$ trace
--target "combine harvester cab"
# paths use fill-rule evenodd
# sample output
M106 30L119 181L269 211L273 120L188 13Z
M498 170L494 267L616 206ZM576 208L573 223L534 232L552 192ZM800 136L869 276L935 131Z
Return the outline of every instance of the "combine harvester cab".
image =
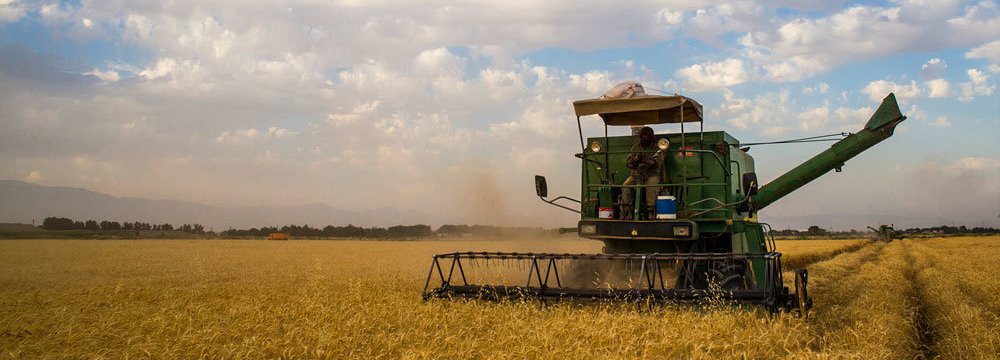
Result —
M804 316L812 303L807 292L808 274L805 269L794 269L794 292L786 288L781 261L768 225L757 221L757 211L831 170L839 171L844 162L892 135L895 126L903 119L893 94L888 95L863 129L836 142L831 147L762 187L758 186L753 159L737 139L723 131L703 131L702 105L685 96L637 96L629 98L583 100L574 102L580 136L582 168L581 200L560 196L549 199L545 177L535 176L536 194L545 202L579 214L578 235L604 242L603 254L502 253L468 252L435 255L425 285L424 298L459 296L488 299L514 298L630 300L640 302L712 302L758 304L771 311L796 308ZM632 173L626 161L637 152L651 153L659 163L659 182L623 185ZM654 134L655 147L647 150L635 148L640 127L657 124L678 124L679 132ZM584 137L581 118L597 114L604 122L604 136ZM610 136L607 129L612 126L632 126L633 135ZM646 205L648 191L656 191L656 205L650 208ZM630 203L622 202L622 193L628 189L634 194ZM697 123L699 130L688 132L690 123Z

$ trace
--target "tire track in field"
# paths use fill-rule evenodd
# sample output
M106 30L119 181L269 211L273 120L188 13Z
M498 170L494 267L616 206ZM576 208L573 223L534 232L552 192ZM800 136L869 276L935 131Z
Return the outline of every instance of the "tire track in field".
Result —
M809 347L815 352L836 357L848 354L861 358L912 359L918 354L911 315L913 307L909 295L912 288L906 279L905 272L908 265L904 263L902 249L897 245L886 243L871 243L858 251L842 254L827 261L818 262L811 270L810 293L815 303L813 314L810 319L812 326L809 336L817 340Z
M884 249L884 244L876 243L869 246L864 246L854 251L840 254L827 260L815 268L810 270L810 277L809 292L816 305L813 311L819 316L826 312L835 313L840 309L849 308L852 300L856 298L861 288L854 286L849 286L847 280L857 276L857 271L863 264L875 262L881 255Z
M918 276L929 264L914 247L912 243L898 241L890 243L872 242L853 252L844 253L826 261L818 262L811 270L810 292L816 304L814 313L815 337L822 339L813 349L820 352L855 352L863 357L934 359L938 357L938 336L932 321L925 285ZM881 336L867 337L881 332Z
M912 285L912 293L910 295L914 309L914 324L917 337L917 349L918 353L916 358L921 359L933 359L937 358L937 333L932 325L925 296L924 284L919 279L918 274L928 265L919 263L913 253L914 250L910 242L902 242L901 245L904 249L904 253L908 266L905 275Z

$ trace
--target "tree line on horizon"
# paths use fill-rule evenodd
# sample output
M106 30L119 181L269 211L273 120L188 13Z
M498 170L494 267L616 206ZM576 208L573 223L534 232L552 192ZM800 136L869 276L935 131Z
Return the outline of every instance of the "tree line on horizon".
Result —
M91 220L81 221L63 217L46 217L39 227L48 230L120 231L179 231L196 234L215 235L226 237L266 237L273 233L284 233L294 237L305 238L314 237L351 238L415 238L435 236L457 236L470 235L493 236L540 235L552 234L552 230L538 228L506 227L483 225L442 225L436 231L427 225L401 225L386 227L361 227L350 224L343 226L329 225L321 228L308 225L289 225L242 229L229 229L218 233L206 231L202 224L186 224L176 227L169 223L155 224L140 222L95 221Z
M43 221L40 227L47 230L79 230L102 231L118 231L122 230L147 231L181 231L189 233L206 234L204 226L200 224L184 224L176 228L171 224L167 223L161 224L153 224L141 222L121 222L104 220L99 222L94 220L79 221L63 217L47 217Z
M991 227L975 227L969 228L963 225L957 227L944 225L934 227L918 228L896 229L896 230L906 234L945 234L949 235L958 234L993 234L1000 233L1000 229L996 229ZM831 231L814 225L805 230L786 229L784 230L775 230L773 235L780 236L859 236L869 232L856 230L840 231Z
M284 233L294 237L355 237L376 238L399 237L426 237L434 234L429 225L411 225L407 226L401 225L385 228L377 227L365 228L350 224L346 226L335 226L329 225L322 228L318 228L307 225L290 225L244 229L229 229L221 232L220 235L234 237L265 237L273 233Z

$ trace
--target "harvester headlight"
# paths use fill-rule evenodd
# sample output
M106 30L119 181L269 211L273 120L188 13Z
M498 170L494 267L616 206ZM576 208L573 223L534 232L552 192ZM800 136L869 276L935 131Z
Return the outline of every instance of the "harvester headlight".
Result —
M681 237L685 237L690 236L690 227L685 225L686 226L677 226L673 227L673 235L676 236Z
M600 142L595 140L596 141L591 142L590 145L590 150L595 153L599 153L600 152L602 147Z
M583 234L595 234L596 232L596 225L592 224L587 224L589 225L581 225L580 228L580 232Z
M663 138L662 138L658 141L657 145L660 150L667 150L668 146L669 148L670 143L667 139Z

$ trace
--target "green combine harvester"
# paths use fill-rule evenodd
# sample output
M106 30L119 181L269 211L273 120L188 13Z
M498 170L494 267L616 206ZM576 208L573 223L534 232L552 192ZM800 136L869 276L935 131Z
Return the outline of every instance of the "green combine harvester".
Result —
M896 126L904 119L893 94L888 95L861 131L847 135L827 149L765 185L759 186L753 158L745 145L725 131L703 131L703 107L693 99L678 95L668 96L641 95L629 98L583 100L574 102L582 151L574 156L581 160L581 200L562 196L549 199L546 179L535 176L536 193L544 202L581 214L577 229L580 236L604 242L602 254L462 252L434 255L424 290L424 298L459 296L486 299L512 298L621 300L641 302L701 302L718 299L724 302L759 304L770 310L798 309L804 317L812 302L807 293L807 269L794 269L794 293L785 286L781 262L768 225L757 220L760 210L831 170L839 171L846 161L891 136ZM636 149L638 136L608 136L608 126L632 126L634 134L642 125L679 124L680 133L653 134L656 147L651 150ZM649 159L659 160L659 183L649 184L642 181L623 186L635 166L629 166L637 151L654 153ZM597 114L604 124L604 136L584 137L581 118ZM648 206L647 191L655 191L655 206ZM624 204L622 193L630 188L632 201ZM698 130L689 132L689 123L698 123Z
M894 225L881 224L878 229L868 226L867 228L873 231L872 239L877 241L890 242L893 240L901 240L905 237L903 233L899 231L895 230Z

